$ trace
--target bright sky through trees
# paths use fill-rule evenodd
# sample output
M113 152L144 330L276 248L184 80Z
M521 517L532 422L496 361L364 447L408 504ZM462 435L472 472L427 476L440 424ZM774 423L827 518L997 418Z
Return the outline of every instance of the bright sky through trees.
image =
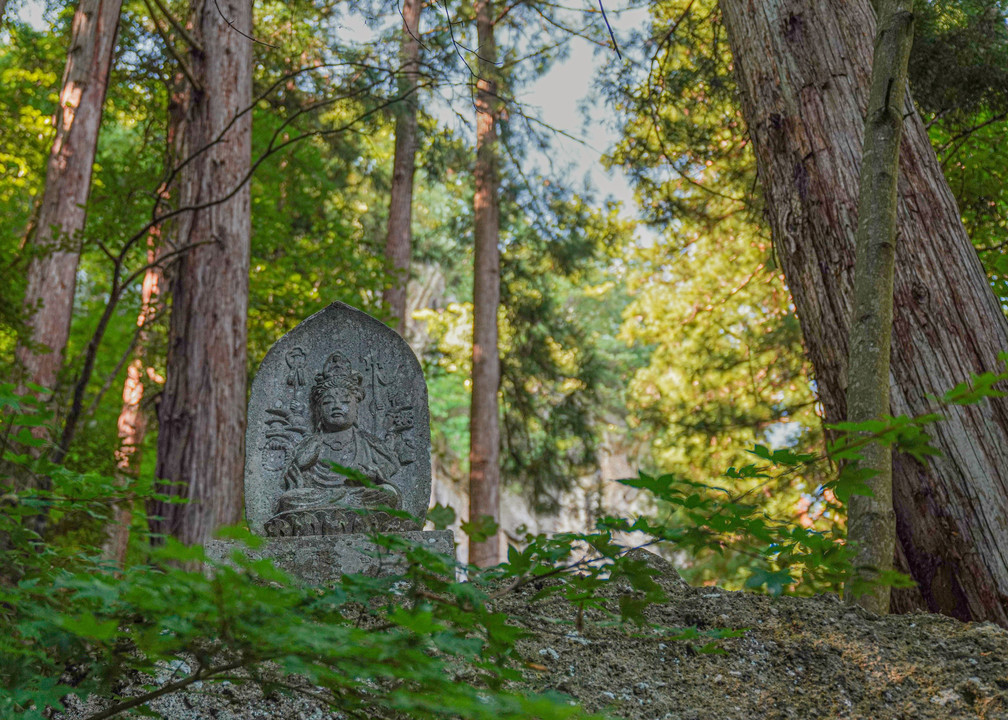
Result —
M621 62L633 62L626 53L626 43L621 43L622 61L612 48L597 48L582 38L572 37L569 42L569 54L526 88L520 89L518 98L527 113L558 132L553 135L553 150L547 154L530 147L528 161L546 177L559 175L558 179L573 188L583 188L585 184L596 192L599 202L609 197L623 204L623 217L636 217L632 189L625 175L617 170L607 171L600 165L600 158L618 139L617 121L593 92L593 83L603 65ZM646 7L621 11L617 5L606 6L607 16L618 41L632 31L640 29L647 20ZM337 30L365 42L376 34L363 15L351 14L342 17L336 24ZM23 21L40 30L52 27L43 2L28 0L14 11ZM430 108L449 126L461 132L469 132L461 126L457 108ZM596 14L597 22L602 22L601 16Z

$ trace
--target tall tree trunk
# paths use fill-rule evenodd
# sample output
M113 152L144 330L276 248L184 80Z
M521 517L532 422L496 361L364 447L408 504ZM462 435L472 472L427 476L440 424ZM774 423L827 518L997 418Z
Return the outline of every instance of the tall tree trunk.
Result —
M55 120L56 132L49 158L45 186L33 237L36 255L29 264L25 302L32 344L19 346L16 353L26 372L26 379L47 388L55 388L69 334L81 240L102 113L113 56L122 0L80 0L73 21L69 50Z
M849 421L858 422L881 419L889 415L891 341L900 143L902 134L909 57L913 38L913 0L881 0L874 52L860 176L854 278L854 309L851 321L849 379L846 397ZM877 574L892 570L895 553L895 517L892 493L892 447L872 442L864 448L861 466L875 473L866 483L872 495L856 494L849 499L848 539L856 544L855 579L872 581ZM878 584L869 592L858 595L852 582L844 590L845 599L884 615L890 610L890 587Z
M816 376L818 393L829 421L845 420L849 323L852 306L858 178L876 17L868 0L719 0L733 52L743 111L753 142L776 250L792 293ZM891 377L891 412L916 416L934 409L928 394L939 395L972 374L1000 369L996 353L1008 348L1008 323L990 288L919 117L909 101L901 147ZM948 419L931 427L933 442L943 453L925 466L903 454L894 455L893 486L898 542L928 609L955 616L1008 624L1008 458L1008 400L1003 398L946 410ZM901 609L898 592L893 594L895 611Z
M420 50L419 35L419 22L422 0L404 0L402 8L403 24L400 53L402 66L399 77L398 87L401 100L396 106L395 149L385 252L388 265L395 275L394 284L384 291L383 298L397 320L397 330L401 335L405 335L406 311L406 291L409 277L412 237L411 227L412 215L412 201L417 145L417 117L418 103L417 92Z
M164 273L158 262L165 246L177 246L177 221L169 220L151 229L148 238L147 268L141 289L141 307L137 317L138 335L134 357L128 369L122 392L122 405L117 424L120 445L116 453L117 469L121 483L125 485L139 477L140 455L139 450L146 434L148 418L141 409L144 393L143 375L153 382L164 382L146 362L150 324L162 307L162 292L165 281ZM179 161L184 133L185 114L187 105L187 81L183 73L178 71L171 86L167 111L166 136L166 168L174 168ZM124 568L135 502L114 507L112 520L107 529L103 552L103 558ZM161 212L161 205L169 200L172 194L177 192L177 186L162 185L159 189L159 200L154 209L155 215Z
M470 522L486 516L499 521L500 442L498 395L500 376L497 315L500 298L498 159L496 124L500 113L493 20L493 3L489 0L479 0L476 5L479 75L476 82L477 129L474 203L475 247L473 303L474 309L471 412L470 417L470 492L469 514ZM480 567L492 566L499 562L499 535L495 534L483 542L469 541L469 562Z
M250 233L250 191L245 180L251 161L251 115L236 116L251 103L252 42L252 0L193 0L193 40L201 47L190 50L190 70L201 87L190 87L181 154L185 163L179 178L179 206L195 209L178 217L178 247L192 246L171 269L172 304L165 390L160 407L157 476L174 484L161 487L162 491L186 498L190 504L154 503L151 527L155 532L171 534L187 544L206 541L218 525L237 522L241 518L246 400L246 368L248 281Z
M116 452L116 467L121 483L125 485L129 479L135 480L139 476L140 456L139 450L145 436L147 427L147 418L141 406L144 395L143 375L151 373L145 361L146 349L148 345L149 325L157 313L163 278L160 268L153 265L157 260L160 248L158 233L152 231L149 241L148 262L151 266L145 273L142 286L141 308L137 316L138 336L134 356L127 369L122 392L122 405L117 424L120 445ZM116 506L106 532L106 540L103 546L103 557L121 568L125 563L133 514L133 502L127 501Z

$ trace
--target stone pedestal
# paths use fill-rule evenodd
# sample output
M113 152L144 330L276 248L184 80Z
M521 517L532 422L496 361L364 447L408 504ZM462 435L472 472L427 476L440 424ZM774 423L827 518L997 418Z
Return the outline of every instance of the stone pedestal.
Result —
M227 562L233 550L240 548L254 559L272 558L277 566L297 578L306 585L326 586L335 583L344 574L359 574L378 576L393 574L402 570L404 558L374 544L367 533L349 533L336 535L269 538L257 549L253 550L241 543L228 540L213 540L206 545L207 555L214 560ZM402 532L395 535L410 541L424 544L432 551L450 555L454 554L454 538L451 530Z

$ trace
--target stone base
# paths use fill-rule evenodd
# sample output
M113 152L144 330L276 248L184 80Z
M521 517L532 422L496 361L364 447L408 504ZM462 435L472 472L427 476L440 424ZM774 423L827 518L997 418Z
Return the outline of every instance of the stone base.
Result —
M301 580L305 585L329 585L338 581L343 574L361 574L376 576L393 574L402 568L402 557L374 544L367 533L351 533L347 534L274 538L265 538L262 546L254 550L239 542L228 540L211 540L206 545L206 553L212 560L228 562L233 550L240 548L253 559L272 558L277 566ZM432 551L450 555L454 555L454 536L451 530L401 532L394 534L410 541L424 544Z

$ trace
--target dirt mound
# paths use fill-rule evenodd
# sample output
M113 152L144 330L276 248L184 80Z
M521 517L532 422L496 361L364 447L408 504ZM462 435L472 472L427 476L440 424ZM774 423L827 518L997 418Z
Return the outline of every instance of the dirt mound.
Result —
M519 645L526 663L527 688L537 691L558 690L574 697L591 711L606 711L625 718L655 720L747 720L751 718L862 718L902 720L965 718L1008 718L1008 631L992 624L969 624L925 613L880 618L828 595L814 598L771 597L685 585L671 566L652 555L651 564L663 572L658 579L671 599L646 611L647 621L670 628L748 628L742 636L719 641L721 655L696 652L702 642L670 641L656 628L612 625L602 613L587 611L580 631L576 629L576 612L567 601L555 597L530 604L533 586L501 599L495 606L535 633ZM615 582L610 591L614 612L619 594L631 591Z

